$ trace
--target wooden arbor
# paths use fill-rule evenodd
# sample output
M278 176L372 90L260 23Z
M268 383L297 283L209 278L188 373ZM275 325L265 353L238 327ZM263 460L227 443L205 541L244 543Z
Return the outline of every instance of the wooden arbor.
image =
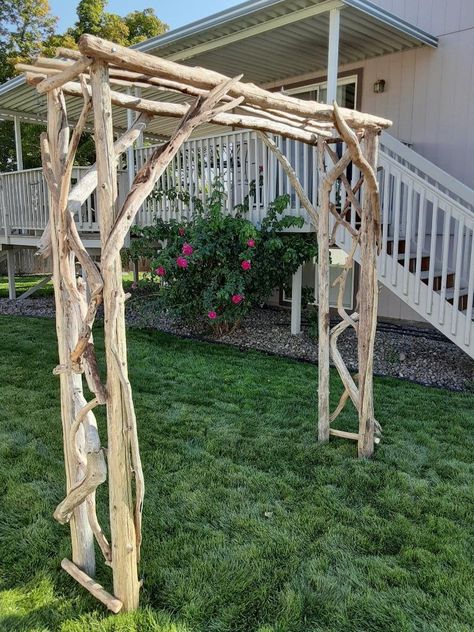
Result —
M62 567L115 612L137 608L139 595L138 565L141 539L141 517L144 488L132 394L128 377L120 251L137 212L180 146L204 122L256 130L284 168L319 235L319 441L327 441L331 434L357 440L360 458L373 455L375 430L372 389L372 368L377 309L376 257L380 230L378 189L375 174L379 131L391 122L353 111L292 98L203 69L185 66L125 48L90 35L81 36L79 51L59 50L60 59L40 59L32 66L18 65L39 92L48 96L48 131L41 138L43 166L50 190L50 223L44 234L42 249L53 254L59 363L54 371L60 378L67 495L54 511L57 521L71 524L72 562L63 559ZM121 154L130 148L154 115L180 118L173 136L154 151L137 174L122 207L117 209L117 162ZM289 162L271 135L278 135L318 146L319 193L318 208L312 206ZM338 281L340 323L330 331L329 310L329 251L331 227L350 231L353 245L346 268ZM90 258L82 242L73 215L96 187L100 222L101 256L99 266ZM92 113L97 161L82 180L71 189L71 172L79 139ZM337 348L338 337L349 326L358 334L359 362L358 386L348 371ZM345 281L357 248L361 265L358 313L348 314L341 305ZM111 85L143 87L188 95L188 105L142 99L111 89ZM103 302L107 377L104 385L98 372L92 332L97 307ZM95 509L95 491L109 477L110 544L98 522ZM91 579L95 574L94 538L113 573L113 597ZM350 398L359 414L358 434L333 430L330 425ZM112 120L112 104L140 113L126 132L114 144ZM329 409L329 364L330 352L344 385L344 394L332 416ZM67 120L65 94L83 99L82 112L71 134ZM105 459L93 410L99 404L107 407L107 450ZM362 173L354 188L345 174L351 161ZM75 261L87 272L87 280L75 276ZM84 380L95 397L87 402L82 389ZM346 191L344 204L337 202L336 185ZM356 223L347 221L348 209L358 217ZM343 152L336 152L343 142Z

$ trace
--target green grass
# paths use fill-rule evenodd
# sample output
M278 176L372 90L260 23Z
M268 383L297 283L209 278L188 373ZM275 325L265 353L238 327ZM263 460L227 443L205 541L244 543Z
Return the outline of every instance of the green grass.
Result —
M23 275L15 277L15 283L17 295L18 296L25 292L44 278L47 274L41 274L39 275ZM50 296L54 296L54 290L52 282L51 280L47 285L37 290L32 296L32 298ZM8 285L8 277L4 276L0 276L0 298L8 298L9 294ZM130 271L123 274L124 286L128 290L133 280L133 275Z
M340 440L321 446L315 442L316 368L310 365L144 331L129 331L131 379L134 389L147 487L141 572L144 580L140 612L113 617L59 568L61 558L69 555L68 528L54 523L51 513L62 497L64 483L57 378L50 373L56 361L53 321L4 317L0 319L1 406L0 411L0 630L81 632L85 631L194 632L431 631L466 632L474 630L474 537L473 396L430 389L391 379L375 380L376 412L384 427L384 439L370 463L356 460L354 444ZM101 568L98 579L110 588L110 570ZM340 424L354 428L354 415L348 410ZM333 375L333 405L341 391ZM105 490L98 499L104 510Z
M48 275L45 274L35 275L15 276L15 281L16 291L18 297L40 281ZM34 293L33 297L53 296L54 292L52 281L51 281L46 285L39 289ZM0 276L0 298L8 298L9 294L8 287L8 278L4 276Z

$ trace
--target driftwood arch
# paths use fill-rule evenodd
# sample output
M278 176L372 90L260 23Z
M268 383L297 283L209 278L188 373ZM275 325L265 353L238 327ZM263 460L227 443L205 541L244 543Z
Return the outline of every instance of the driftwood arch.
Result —
M59 364L54 370L60 380L67 495L53 513L58 522L71 524L72 562L64 559L61 566L113 611L136 609L139 599L138 567L141 538L141 517L144 487L132 393L128 377L124 312L125 296L122 287L120 252L137 211L179 148L201 123L210 123L256 130L282 165L319 235L319 441L327 441L331 435L357 440L359 457L372 456L377 426L373 412L372 369L377 310L376 258L380 235L380 211L376 174L378 134L392 123L370 115L269 92L254 85L201 68L185 66L122 47L90 35L82 35L78 51L58 49L59 59L38 59L34 65L17 66L48 100L48 128L41 138L43 167L50 191L50 221L42 240L42 250L53 254ZM129 150L152 118L161 115L180 119L172 138L155 150L136 176L122 207L117 209L117 162L122 153ZM318 208L313 207L289 162L270 135L278 135L318 146L320 181ZM330 330L329 309L329 253L330 225L350 231L353 245L346 268L338 280L340 324ZM74 220L74 212L97 187L102 257L98 266L86 252ZM92 113L97 161L84 178L71 189L71 173L79 140ZM111 89L111 85L148 87L181 93L194 98L190 105L142 99ZM360 252L361 270L357 313L347 314L342 304L344 285L357 248ZM358 385L350 374L337 348L338 337L350 326L358 333ZM97 368L92 329L97 309L103 302L107 379L103 385ZM98 522L95 507L95 491L109 477L110 543ZM94 537L113 573L113 596L91 579L95 575ZM331 429L331 424L350 398L359 414L358 434ZM113 135L112 104L137 112L138 117L115 143ZM335 412L329 413L329 365L330 353L344 385L344 393ZM64 94L83 98L82 112L71 134L68 124ZM100 442L94 410L99 404L107 407L107 460ZM359 180L353 188L345 174L350 162L361 171ZM87 280L75 277L76 260L86 272ZM95 397L87 402L82 389L84 380ZM336 185L345 190L344 205L336 200ZM349 212L357 214L355 226L346 219ZM336 152L343 142L343 152Z

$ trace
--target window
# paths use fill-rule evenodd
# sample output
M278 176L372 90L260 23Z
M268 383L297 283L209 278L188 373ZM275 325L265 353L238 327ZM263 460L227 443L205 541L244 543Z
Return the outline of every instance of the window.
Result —
M357 104L357 81L358 77L355 75L338 79L337 94L337 101L340 106L355 109ZM285 94L306 100L312 100L324 103L326 102L327 88L327 81L313 84L296 88L285 90Z

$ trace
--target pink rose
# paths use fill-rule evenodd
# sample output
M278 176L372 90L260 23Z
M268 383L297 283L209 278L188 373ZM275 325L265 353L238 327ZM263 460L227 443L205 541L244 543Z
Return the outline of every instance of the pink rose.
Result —
M243 260L241 263L241 268L246 271L251 269L251 262L248 260Z
M186 258L184 257L179 256L176 260L177 266L180 268L184 269L188 267L188 262Z
M132 289L137 289L138 285L137 282L133 282L131 286Z
M179 227L178 231L180 236L184 236L185 235L185 231L184 227Z
M247 246L251 248L255 247L255 240L253 239L249 239L247 242Z
M158 276L163 277L166 275L166 271L164 267L162 266L160 266L156 268L155 272Z
M208 318L212 320L216 319L217 317L217 313L214 311L209 311L208 314Z
M192 255L194 250L191 244L185 243L182 247L182 252L183 254L188 256Z
M238 294L234 294L231 298L233 304L237 305L241 303L242 302L244 298L242 295Z

